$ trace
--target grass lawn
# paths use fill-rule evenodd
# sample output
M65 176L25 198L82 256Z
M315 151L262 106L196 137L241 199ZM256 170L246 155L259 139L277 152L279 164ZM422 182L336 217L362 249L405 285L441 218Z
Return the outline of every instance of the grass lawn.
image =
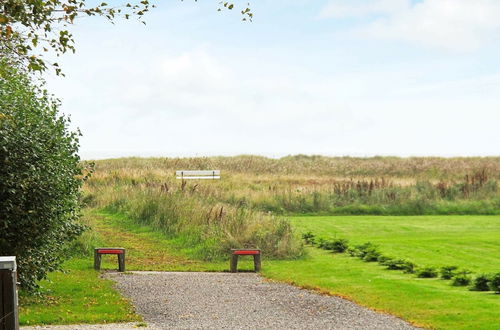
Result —
M362 305L396 315L422 326L446 329L468 328L499 329L500 296L490 292L473 292L464 287L452 287L449 281L437 279L420 279L400 271L390 271L375 263L367 263L344 254L334 254L314 248L308 248L309 257L302 260L268 262L263 269L266 277L320 290L347 297ZM328 238L348 238L352 244L360 244L370 241L379 245L382 253L389 256L408 259L422 266L434 266L455 265L477 272L500 272L500 216L431 216L399 217L371 216L327 217L317 216L315 217L293 217L292 222L299 232L312 231L317 237Z
M310 217L292 217L292 222L299 232L305 232L310 231L318 237L325 238L348 238L351 245L364 243L369 241L378 245L383 255L407 259L421 266L439 266L454 265L465 268L477 273L486 272L500 272L500 216L329 216L314 216Z
M132 307L129 302L113 289L112 281L100 279L97 272L93 270L89 259L74 258L63 265L65 271L51 273L48 280L42 281L42 295L31 297L20 296L20 325L49 324L99 323L126 322L140 321L140 317L134 313Z
M314 248L308 248L308 257L301 260L285 261L269 261L263 263L263 275L268 278L289 283L303 287L317 290L330 294L345 297L361 305L398 316L417 325L433 328L444 329L500 329L498 314L500 307L500 296L490 292L473 292L461 287L450 286L448 281L437 279L419 279L414 276L397 271L389 271L375 263L367 263L343 254L333 254L326 251Z
M434 279L419 279L414 276L397 271L389 271L375 263L367 263L343 254L334 254L314 248L307 248L307 256L298 260L263 260L263 275L269 279L287 282L331 294L343 296L365 306L396 315L421 326L443 329L500 329L498 314L500 308L500 296L489 292L470 292L466 288L449 286L449 281ZM458 265L477 271L499 271L498 244L493 237L499 237L499 217L296 217L291 220L299 231L311 231L321 237L346 237L356 244L371 241L380 245L382 252L398 257L404 257L423 265ZM55 273L51 275L52 282L43 284L50 293L49 298L22 307L21 316L22 324L55 323L95 323L140 320L131 312L130 305L113 290L110 281L98 279L97 272L92 271L92 257L90 253L87 257L72 260L65 265L69 273ZM97 238L93 245L121 246L127 248L127 270L218 271L228 271L229 265L228 260L214 263L192 260L188 256L192 251L178 249L179 244L146 226L141 226L122 216L102 213L89 213L85 216ZM116 269L117 263L114 256L107 256L103 261L103 269ZM239 267L249 270L253 267L251 258L245 258Z

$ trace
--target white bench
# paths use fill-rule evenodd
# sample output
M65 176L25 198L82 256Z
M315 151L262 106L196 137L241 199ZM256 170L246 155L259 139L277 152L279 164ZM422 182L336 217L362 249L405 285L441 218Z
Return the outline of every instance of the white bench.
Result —
M220 179L220 170L202 170L198 171L188 170L179 170L181 171L176 171L176 175L177 179L187 180L188 179Z

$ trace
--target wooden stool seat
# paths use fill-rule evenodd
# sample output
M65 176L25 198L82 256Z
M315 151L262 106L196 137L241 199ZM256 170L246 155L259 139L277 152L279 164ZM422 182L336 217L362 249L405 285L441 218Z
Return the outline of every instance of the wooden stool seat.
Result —
M237 268L238 258L240 255L252 255L254 258L254 266L255 272L259 272L261 269L261 253L260 249L231 249L231 253L230 270L231 272L236 273L237 272Z
M100 270L101 260L101 256L104 254L112 254L117 255L118 259L118 263L119 269L117 269L121 272L125 272L125 249L123 248L95 248L94 251L94 269L96 270Z

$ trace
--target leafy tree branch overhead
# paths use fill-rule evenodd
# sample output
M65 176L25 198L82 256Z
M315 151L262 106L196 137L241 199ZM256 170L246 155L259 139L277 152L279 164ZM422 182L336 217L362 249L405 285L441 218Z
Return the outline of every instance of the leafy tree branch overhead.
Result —
M144 15L155 6L151 1L147 0L125 3L119 6L114 6L105 2L95 5L91 5L89 0L2 0L0 4L0 56L9 56L11 60L25 63L30 71L44 71L51 65L57 74L61 73L58 63L47 63L43 55L51 51L59 56L67 52L75 52L75 42L71 33L70 28L80 16L100 16L113 23L116 18L130 19L134 18L145 24ZM253 16L248 2L240 10L244 21L251 21ZM226 9L231 10L237 7L232 2L220 1L218 10Z

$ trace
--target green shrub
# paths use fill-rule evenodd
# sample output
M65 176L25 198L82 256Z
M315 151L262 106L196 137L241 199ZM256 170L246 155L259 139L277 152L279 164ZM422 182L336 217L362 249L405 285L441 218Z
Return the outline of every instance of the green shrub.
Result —
M455 276L452 279L452 285L455 286L466 286L470 284L471 282L471 277L469 276L470 272L466 270L462 270L464 271L457 272Z
M491 277L490 286L491 290L498 294L500 294L500 273L496 273Z
M393 260L393 258L381 255L380 255L377 260L377 261L380 265L387 266L387 263Z
M491 280L491 278L487 275L483 274L479 274L474 280L471 290L478 291L489 291L490 289L489 284Z
M334 252L341 253L345 252L348 248L348 242L350 242L346 239L335 239L333 242L333 247L332 249Z
M328 250L329 242L326 240L322 238L319 238L317 241L317 247L323 249Z
M379 264L387 267L387 269L394 270L402 270L406 273L414 273L415 271L416 265L413 263L409 261L402 259L395 259L381 255L380 255L377 260Z
M413 273L416 265L411 262L404 259L390 259L385 262L385 266L390 270L402 270L406 272L407 273Z
M402 269L405 273L409 273L411 274L415 272L416 265L413 263L409 261L405 261L403 264L403 269Z
M371 250L367 252L366 253L363 258L364 261L369 262L374 262L378 261L378 259L381 255L382 254L378 251L376 250Z
M315 235L311 232L310 231L303 234L302 235L302 239L308 244L314 245L316 243L315 240Z
M17 256L19 278L22 288L33 292L37 287L37 281L45 278L48 272L56 270L66 256L67 243L77 238L83 232L83 226L78 223L80 191L83 181L84 175L78 154L78 133L68 131L69 120L58 113L59 102L51 98L46 92L34 86L27 75L0 60L0 255Z
M456 270L459 268L456 266L445 266L440 269L441 278L447 280L448 280L452 279L456 272Z
M346 252L350 255L348 256L354 257L358 257L360 253L360 252L357 248L353 247L349 247L351 248L348 248Z
M386 260L384 264L389 270L402 270L405 261L402 259L388 259L390 260Z
M329 250L337 253L341 253L345 252L348 248L348 240L344 239L325 240L320 238L318 241L318 247L325 250Z
M361 259L365 260L366 257L371 260L366 260L367 261L376 261L378 257L380 254L377 249L378 247L372 243L368 242L363 244L355 246L355 248L359 251L357 256Z
M417 272L417 277L420 278L434 278L438 276L438 272L435 267L424 267L426 268L419 269Z

